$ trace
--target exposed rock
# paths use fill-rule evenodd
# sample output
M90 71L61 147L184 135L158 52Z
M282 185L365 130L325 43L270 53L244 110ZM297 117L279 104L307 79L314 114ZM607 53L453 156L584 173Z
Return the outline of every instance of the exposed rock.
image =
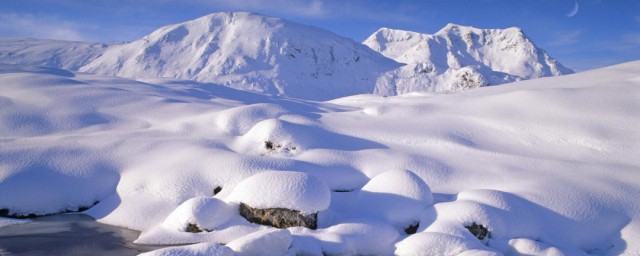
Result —
M419 222L415 222L417 223L411 225L404 230L406 234L415 234L417 231L419 227Z
M298 211L282 208L257 209L249 206L241 202L239 209L239 214L250 222L259 224L272 226L278 228L298 227L297 226L313 229L317 229L317 213L313 213L305 215Z
M186 230L185 230L186 232L195 233L199 233L203 231L203 230L199 228L196 224L190 223L187 226Z
M216 195L221 192L222 188L223 187L217 186L218 187L214 188L213 193L213 195Z
M490 233L488 229L482 225L476 224L475 222L471 225L465 226L474 236L480 240L484 240L485 238L490 237Z

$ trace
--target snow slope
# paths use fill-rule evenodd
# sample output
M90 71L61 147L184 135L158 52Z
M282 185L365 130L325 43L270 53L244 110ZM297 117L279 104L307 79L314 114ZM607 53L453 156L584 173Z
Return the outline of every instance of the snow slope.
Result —
M6 39L0 38L0 63L9 64L16 64L34 66L41 66L59 68L70 70L77 70L100 56L110 45L99 43L93 43L38 39Z
M364 41L364 44L388 57L406 65L386 74L380 78L376 89L379 94L388 95L394 95L419 91L430 91L434 92L451 91L455 92L484 86L501 84L521 80L550 76L555 76L574 73L573 71L563 66L544 51L536 46L519 28L495 29L481 29L453 24L449 24L433 35L417 33L417 32L381 28Z
M138 81L47 68L0 64L0 209L8 209L10 214L53 213L98 203L86 212L102 222L143 231L137 243L204 243L184 248L168 248L157 254L190 253L249 254L277 242L277 249L294 254L381 254L425 252L470 255L520 255L562 252L566 255L639 255L640 247L639 157L640 61L577 74L531 80L495 87L486 87L456 94L413 93L395 97L360 95L322 102L272 97L211 84L162 79ZM269 171L291 171L313 175L331 190L329 207L318 214L318 229L292 228L282 231L249 223L234 212L234 188L248 177ZM480 241L463 227L475 223L487 227L491 235ZM211 232L185 233L179 228L191 220L209 227ZM406 235L404 224L419 223L416 235ZM267 139L282 147L277 149L264 147ZM362 207L380 212L361 215ZM260 193L254 190L241 190L239 194ZM401 214L400 207L406 207L410 214ZM216 187L223 189L213 197ZM212 243L229 244L224 248Z
M126 44L111 47L101 56L79 70L86 72L133 78L151 78L160 77L184 79L222 84L234 88L305 99L326 100L349 95L373 92L377 75L400 65L354 41L321 29L290 22L282 19L241 12L234 13L216 13L182 23L163 27L139 40Z

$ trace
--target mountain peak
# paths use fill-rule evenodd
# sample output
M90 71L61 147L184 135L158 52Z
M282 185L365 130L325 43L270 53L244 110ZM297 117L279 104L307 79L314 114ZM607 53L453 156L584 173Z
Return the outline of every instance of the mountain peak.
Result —
M574 73L573 71L563 66L544 51L540 49L524 34L520 28L515 27L504 29L483 29L451 23L432 35L409 31L395 30L386 28L379 30L364 41L364 44L390 58L402 63L408 64L391 73L385 74L386 78L381 79L388 94L397 94L415 91L455 91L484 86L500 84L525 79Z
M137 41L109 48L104 54L80 69L85 72L133 78L155 78L159 77L190 80L215 83L234 88L276 95L315 100L325 100L349 95L372 92L378 75L382 72L395 68L398 64L363 45L325 30L288 21L283 19L246 12L213 13L194 20L163 27Z

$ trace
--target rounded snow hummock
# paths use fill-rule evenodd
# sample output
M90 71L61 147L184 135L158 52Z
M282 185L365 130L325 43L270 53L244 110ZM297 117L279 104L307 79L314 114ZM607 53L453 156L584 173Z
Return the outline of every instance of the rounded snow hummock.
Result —
M233 213L232 208L223 201L215 198L205 197L195 197L184 202L173 211L165 220L163 224L166 227L178 230L178 231L197 232L208 230L212 230L225 223L232 217Z
M326 209L330 206L331 196L330 191L326 184L318 178L312 175L300 172L288 171L267 171L252 176L239 183L228 198L229 202L243 203L257 209L282 208L299 211L303 213L315 213Z
M420 215L425 208L433 204L433 199L431 191L429 187L422 179L412 172L404 170L402 171L395 170L385 172L374 177L359 192L353 214L359 217L375 217L384 219L396 225L408 225L418 221Z

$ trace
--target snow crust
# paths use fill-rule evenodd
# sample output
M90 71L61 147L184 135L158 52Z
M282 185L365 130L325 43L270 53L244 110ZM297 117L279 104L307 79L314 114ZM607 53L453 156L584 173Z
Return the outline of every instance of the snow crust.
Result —
M194 254L229 250L214 244L224 243L237 254L262 249L269 243L277 244L273 252L317 254L410 254L423 247L427 251L487 255L549 254L580 255L636 255L640 248L640 203L636 200L640 184L639 135L640 62L634 62L572 75L524 81L454 94L412 93L394 97L360 95L320 102L266 96L212 84L162 79L133 80L74 72L60 69L2 64L0 70L0 208L15 214L49 214L97 204L86 212L102 222L143 231L136 242L153 244L208 243L156 252ZM318 229L292 228L282 231L248 222L235 212L236 196L265 201L265 205L318 211ZM265 149L264 138L279 139L301 146L295 153ZM211 230L193 234L178 230L187 220L210 226ZM477 240L464 226L475 223L486 226L492 236ZM406 220L419 221L417 233L409 235L404 232ZM292 201L300 200L300 205L268 197L271 191ZM411 216L393 212L401 208L381 207L385 204L406 208ZM372 210L360 215L356 206ZM403 202L420 202L405 207ZM217 186L223 191L212 195ZM390 196L399 200L384 200Z

